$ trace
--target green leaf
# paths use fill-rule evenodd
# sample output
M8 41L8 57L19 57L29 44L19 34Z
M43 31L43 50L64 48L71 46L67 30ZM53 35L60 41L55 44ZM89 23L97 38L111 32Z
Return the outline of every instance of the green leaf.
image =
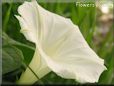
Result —
M3 46L2 51L2 69L3 67L2 73L5 74L9 72L11 72L21 67L22 63L23 56L21 51L17 48L13 46Z
M35 48L25 44L19 42L14 40L7 35L7 34L3 32L2 35L3 40L3 44L4 46L7 45L11 45L15 46L22 51L24 58L24 62L28 65L30 62L33 56Z
M12 6L13 5L12 2L9 6L7 13L6 13L3 25L3 30L6 31L8 22L10 17Z
M26 47L32 50L36 49L35 48L27 45L14 40L8 36L4 31L2 34L3 41L3 45L8 45L8 44L21 46ZM5 41L5 42L4 43L4 41Z
M114 80L113 79L114 75L113 77L114 73L114 59L112 53L113 53L114 49L113 47L113 50L110 52L111 54L107 55L107 58L105 58L107 68L106 72L105 70L104 72L100 78L99 83L104 84L109 84L112 83L110 82Z
M16 45L14 46L18 47L22 52L24 57L24 63L28 65L32 59L32 58L34 54L34 50L24 46Z

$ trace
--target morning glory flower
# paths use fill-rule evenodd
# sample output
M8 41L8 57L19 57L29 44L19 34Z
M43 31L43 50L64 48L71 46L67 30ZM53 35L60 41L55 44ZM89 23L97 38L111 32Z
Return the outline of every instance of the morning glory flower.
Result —
M29 65L29 66L40 79L51 71L55 72L57 75L63 78L68 79L74 79L79 82L82 83L91 83L98 82L100 76L103 71L107 69L106 68L104 65L104 60L100 58L99 57L89 46L82 35L77 25L73 24L71 20L58 15L48 11L41 7L36 1L37 0L34 0L30 2L26 2L26 1L21 5L20 5L18 9L18 13L21 15L16 17L19 21L21 28L21 33L23 33L27 40L31 41L31 42L35 43L36 47L34 55L32 60ZM27 84L31 84L35 83L38 79L37 78L29 68L27 68L24 73L23 72L18 83Z

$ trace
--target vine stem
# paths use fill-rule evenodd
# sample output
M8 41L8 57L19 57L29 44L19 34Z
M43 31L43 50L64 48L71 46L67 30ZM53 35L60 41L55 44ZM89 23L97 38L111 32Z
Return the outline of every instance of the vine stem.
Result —
M29 70L26 70L30 72L33 73L33 77L34 75L36 79L37 77L38 82L37 80L38 84L43 85L43 83L37 75L30 66L28 66L24 61L22 65L25 66L23 67L28 69ZM24 75L24 79L21 75L21 80L16 80L18 81L15 83L20 84L26 84L24 83L19 83L24 81L21 81L24 80L25 76ZM29 72L28 75L26 76L29 76ZM30 83L25 83L28 84ZM30 78L30 80L31 80L31 79Z

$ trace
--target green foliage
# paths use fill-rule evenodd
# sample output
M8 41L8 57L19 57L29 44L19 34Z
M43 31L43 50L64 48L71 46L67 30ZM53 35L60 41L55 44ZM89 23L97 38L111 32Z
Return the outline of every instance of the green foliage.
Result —
M8 37L8 35L7 34L3 32L2 35L3 42L3 46L8 45L12 46L12 45L16 47L22 51L24 56L24 57L23 61L27 64L29 64L29 63L31 60L32 59L35 48L31 46L29 46L27 45L14 40L12 38Z
M24 69L20 66L23 66L23 62L24 63L28 65L32 58L34 53L35 47L36 46L32 43L26 40L24 36L20 33L20 28L19 24L17 20L14 16L14 15L19 13L17 13L17 9L20 4L21 3L5 3L3 4L2 5L2 9L3 25L2 23L3 29L2 37L3 41L3 81L5 80L10 81L13 83L17 80L18 80L19 77L19 75L23 70ZM74 24L78 25L81 31L89 45L99 54L99 56L105 59L105 65L106 65L108 70L104 72L101 76L99 81L98 84L109 84L113 83L114 85L114 76L113 78L114 72L114 59L112 54L114 50L111 45L113 42L113 36L112 32L113 28L112 27L104 39L103 37L102 39L104 40L98 45L96 45L93 38L96 26L96 8L94 7L84 7L76 6L76 4L74 3L39 3L41 6L50 11L60 15L71 19L72 20ZM78 84L73 80L69 80L63 79L55 74L55 73L52 72L50 73L41 79L41 81L45 84L56 84L54 83L63 84ZM15 80L12 81L8 79L11 77L18 77L16 80L16 78L14 78ZM6 74L8 74L6 79ZM35 84L39 84L39 81L38 83ZM13 75L13 76L10 75L14 74ZM94 4L93 2L92 4ZM108 43L108 47L107 45Z
M21 51L15 47L13 46L3 46L2 51L2 58L3 56L2 61L3 68L2 73L4 74L8 73L17 69L22 65L22 60L23 56Z

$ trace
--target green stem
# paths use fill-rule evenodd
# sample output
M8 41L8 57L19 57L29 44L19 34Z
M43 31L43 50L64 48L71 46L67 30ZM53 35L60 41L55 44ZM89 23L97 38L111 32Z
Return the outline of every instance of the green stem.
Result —
M23 64L24 67L29 69L35 76L38 80L38 82L37 80L38 84L43 85L43 83L37 75L32 69L33 68L29 67L27 64L26 65L24 61Z
M44 68L42 64L41 63L41 58L38 52L39 51L35 51L35 53L32 60L29 65L29 67L28 65L25 71L24 71L20 77L20 78L17 82L17 84L30 84L28 85L33 84L37 81L39 81L39 84L42 84L41 80L40 82L39 80L48 73L51 71L47 68Z

